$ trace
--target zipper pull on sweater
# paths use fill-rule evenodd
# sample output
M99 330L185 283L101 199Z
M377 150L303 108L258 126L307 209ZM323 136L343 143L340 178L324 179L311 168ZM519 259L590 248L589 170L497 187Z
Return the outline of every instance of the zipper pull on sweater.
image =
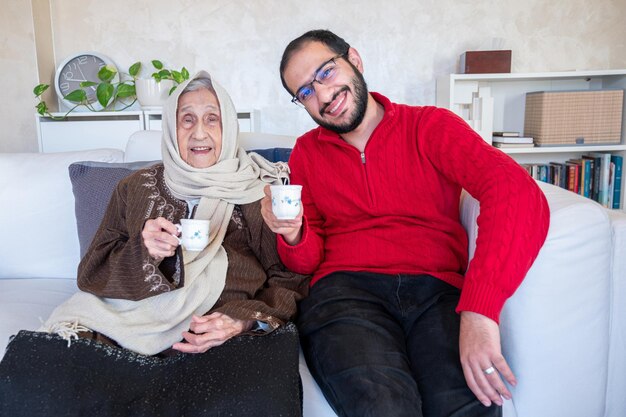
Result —
M364 152L361 152L361 155L360 153L362 164L365 164L366 163L365 154Z

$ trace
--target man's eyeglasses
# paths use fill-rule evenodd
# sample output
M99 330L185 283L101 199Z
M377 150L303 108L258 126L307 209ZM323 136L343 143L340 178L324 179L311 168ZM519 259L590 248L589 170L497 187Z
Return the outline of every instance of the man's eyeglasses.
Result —
M325 62L315 71L313 80L299 88L293 97L291 102L302 107L315 95L314 83L325 84L331 81L336 76L338 69L336 61L337 59L345 57L348 53L345 53L334 56Z

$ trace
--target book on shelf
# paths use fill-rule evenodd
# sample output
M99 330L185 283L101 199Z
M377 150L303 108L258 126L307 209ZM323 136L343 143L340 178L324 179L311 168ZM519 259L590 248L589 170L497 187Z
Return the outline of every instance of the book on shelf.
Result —
M602 167L601 166L602 158L598 156L586 155L582 155L582 158L591 160L591 175L592 179L591 188L591 196L590 198L597 202L599 201L600 180Z
M581 168L580 164L574 163L576 162L567 161L565 162L567 169L567 189L575 193L579 193L579 186L580 168Z
M596 201L605 207L609 207L609 192L610 172L611 154L607 153L599 153L595 152L588 155L599 159L600 165L600 169L598 183L598 197Z
M562 188L567 188L566 175L566 166L564 163L556 162L552 162L551 161L549 165L552 173L552 184L556 185Z
M609 184L608 193L608 199L607 206L608 208L612 208L613 200L614 186L615 172L614 167L615 169L615 165L612 161L610 164Z
M622 181L623 161L623 157L619 155L611 155L611 163L614 164L613 186L612 203L612 209L619 209L620 207Z
M491 138L493 143L516 144L533 144L533 138L531 137L516 137L496 136L495 135Z
M585 197L590 197L591 172L589 159L579 158L581 159L572 159L566 162L578 165L578 176L579 174L578 182L578 186L577 193Z
M503 137L519 137L520 135L520 133L519 132L511 131L496 131L492 132L493 137L494 136Z
M583 167L583 170L581 174L581 182L583 186L582 192L580 194L587 198L591 198L592 188L592 173L591 160L589 159L581 158L581 162Z
M499 148L533 148L535 144L531 143L507 143L493 142L493 146Z
M549 164L535 163L520 164L529 174L533 178L537 180L547 182L591 199L610 209L617 209L621 207L623 179L623 156L602 152L598 152L561 162L550 162Z

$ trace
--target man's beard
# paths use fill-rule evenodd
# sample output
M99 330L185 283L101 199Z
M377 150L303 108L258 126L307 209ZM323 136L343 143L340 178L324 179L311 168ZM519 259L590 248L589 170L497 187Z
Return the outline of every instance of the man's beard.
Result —
M333 124L313 115L311 115L314 121L322 127L341 135L353 131L360 125L364 118L367 107L368 95L367 86L363 76L357 68L351 65L354 72L354 77L352 78L353 94L355 107L347 122L340 124ZM345 91L350 91L350 86L344 86L335 94L330 102L334 101L337 96ZM320 114L323 114L329 103L320 109Z

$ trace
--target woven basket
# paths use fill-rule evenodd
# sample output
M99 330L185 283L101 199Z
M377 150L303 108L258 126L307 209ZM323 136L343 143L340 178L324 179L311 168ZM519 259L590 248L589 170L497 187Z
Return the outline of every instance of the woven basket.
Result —
M534 92L526 94L525 112L524 135L533 137L536 145L541 146L585 144L616 144L621 142L621 134L623 99L624 90L606 90L590 91L558 91Z

